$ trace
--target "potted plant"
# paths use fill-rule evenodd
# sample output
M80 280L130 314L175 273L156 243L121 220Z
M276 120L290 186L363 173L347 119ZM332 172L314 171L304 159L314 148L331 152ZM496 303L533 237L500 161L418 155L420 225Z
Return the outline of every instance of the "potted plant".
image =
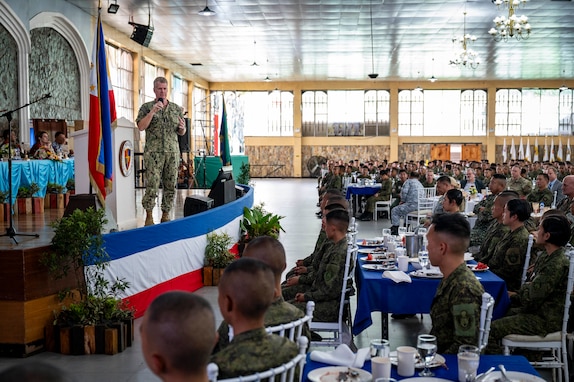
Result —
M9 192L7 191L0 191L0 221L9 221L10 208L10 204L8 201Z
M239 253L241 255L246 244L253 238L261 236L270 236L274 238L278 238L281 231L285 232L281 225L280 221L284 217L265 211L263 203L250 209L244 206L244 213L242 221L240 222L241 234L239 245Z
M240 167L240 172L238 177L237 178L237 183L245 185L248 185L250 181L250 164L248 163L242 163Z
M73 178L69 178L66 184L67 194L71 194L71 195L75 194L75 179ZM68 197L69 199L69 196Z
M40 189L37 183L32 183L27 186L21 186L18 190L17 196L17 200L18 214L22 214L43 213L44 206L43 205L43 199L34 196Z
M213 232L207 234L207 244L205 250L205 263L203 271L204 281L204 285L217 285L225 267L235 260L235 256L228 250L232 244L232 239L226 232L218 234L218 233Z
M103 245L102 229L106 222L104 209L95 210L91 207L84 211L77 209L69 216L57 220L51 224L54 229L54 235L50 252L44 254L41 261L56 280L62 278L72 272L76 280L75 290L65 290L60 292L60 299L68 298L73 301L63 306L61 311L55 313L54 325L46 330L54 339L55 349L65 354L89 354L98 353L114 354L124 349L133 338L133 312L118 296L129 287L129 283L121 278L111 282L102 275L109 263L109 257ZM131 324L125 325L127 319Z
M47 192L45 198L45 207L55 209L61 209L65 208L65 203L64 196L65 186L55 183L47 183Z

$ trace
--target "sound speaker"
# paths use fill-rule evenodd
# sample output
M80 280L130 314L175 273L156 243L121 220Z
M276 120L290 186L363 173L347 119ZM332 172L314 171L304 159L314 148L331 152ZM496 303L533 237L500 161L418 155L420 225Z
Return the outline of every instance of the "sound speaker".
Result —
M198 195L194 195L186 198L184 205L184 217L185 217L206 211L213 207L213 199L203 196Z
M178 140L180 153L189 153L190 151L190 130L191 132L190 126L191 126L189 118L184 118L185 122L186 129L186 133L182 136L178 135Z
M71 195L69 202L64 211L63 217L68 217L77 209L84 211L91 207L95 210L97 209L97 203L95 194L77 194L75 195Z
M154 29L153 27L140 24L134 24L134 29L130 38L134 41L145 47L149 46L153 33Z

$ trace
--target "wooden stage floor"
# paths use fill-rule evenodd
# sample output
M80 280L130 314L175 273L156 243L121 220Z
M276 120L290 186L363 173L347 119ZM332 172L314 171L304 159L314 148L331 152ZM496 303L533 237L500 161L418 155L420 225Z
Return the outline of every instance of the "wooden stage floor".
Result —
M13 215L13 225L14 229L17 234L38 234L40 237L16 236L14 238L18 243L6 236L0 237L0 250L7 249L22 249L33 248L50 244L54 234L53 230L50 225L50 223L62 217L64 213L64 209L46 209L43 214L17 215ZM203 189L176 189L175 205L171 212L171 216L172 220L182 218L184 205L186 197L193 195L205 195L210 191ZM144 189L136 189L136 228L143 227L145 219L145 212L141 205ZM154 221L159 224L162 212L157 205L153 212L154 216ZM6 234L9 226L9 222L0 222L0 234ZM161 199L161 190L158 199Z

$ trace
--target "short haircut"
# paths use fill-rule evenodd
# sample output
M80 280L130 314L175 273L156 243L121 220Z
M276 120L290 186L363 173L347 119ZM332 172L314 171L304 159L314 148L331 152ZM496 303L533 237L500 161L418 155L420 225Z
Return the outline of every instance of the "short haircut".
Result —
M349 222L349 214L347 210L338 209L334 209L326 214L326 223L334 225L342 232L346 232L348 228Z
M337 210L335 209L347 211L348 209L345 205L338 203L329 203L324 209L329 212L330 211ZM345 204L347 204L346 202Z
M570 225L568 219L562 214L553 214L543 218L540 224L544 231L550 234L550 236L547 241L547 242L561 247L566 245L569 241L571 232L570 231Z
M261 261L250 258L242 258L233 262L227 266L220 280L219 289L220 294L224 293L231 297L235 308L246 318L256 319L263 316L274 299L275 287L275 280L272 269L266 264Z
M540 176L542 176L548 184L549 180L549 178L548 174L544 173L541 173L537 175L537 177Z
M49 134L45 131L43 131L41 130L36 133L36 137L35 137L38 142L44 134Z
M514 199L518 199L519 197L518 193L515 191L509 190L505 190L496 196L495 202L498 201L503 204L503 207L509 201Z
M327 196L338 195L338 196L342 196L342 192L339 190L338 189L330 188L331 189L327 189L323 194L323 197Z
M459 207L462 203L463 199L463 195L461 191L457 189L451 189L446 192L445 197L447 197L450 201L454 201Z
M410 177L411 178L419 178L419 176L420 176L418 172L414 171L412 171L412 173L411 171L409 175Z
M453 248L453 252L457 252L464 253L468 247L470 242L470 226L467 218L463 215L459 213L450 214L442 213L440 214L435 214L432 218L432 226L434 226L434 231L441 234L448 236L450 241L449 245Z
M509 212L511 216L516 215L519 221L522 222L526 221L530 216L531 212L531 204L525 200L519 199L513 199L506 202L506 207Z
M55 133L55 138L59 137L61 135L65 135L63 132L59 131Z
M451 184L451 180L449 176L445 175L441 175L437 180L437 183L444 183Z
M168 82L166 78L161 76L154 79L153 83L154 89L158 83L167 84Z
M215 320L211 306L204 298L188 292L180 291L171 291L158 296L148 307L146 324L141 328L149 334L147 338L155 344L174 368L185 373L197 374L205 370L215 343Z
M342 206L343 206L344 209L348 209L349 208L349 204L347 200L344 196L340 195L336 195L338 196L333 196L329 197L327 201L326 206L333 204L338 204Z
M495 174L493 174L492 179L495 179L506 182L507 180L507 179L504 175L497 173Z
M286 262L285 249L279 240L269 236L260 236L252 239L245 248L243 253L243 257L256 259L262 261L270 267L274 274L276 281L281 279L282 273L286 267Z
M43 362L35 361L31 361L24 364L15 365L1 372L0 373L0 381L5 382L39 381L40 382L73 382L77 380L74 377L68 373L53 365Z

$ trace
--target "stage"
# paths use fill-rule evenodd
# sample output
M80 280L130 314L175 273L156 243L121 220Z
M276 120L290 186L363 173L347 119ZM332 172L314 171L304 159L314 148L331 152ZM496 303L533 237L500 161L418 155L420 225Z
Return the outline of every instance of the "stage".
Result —
M242 218L244 207L253 207L253 189L243 185L246 194L236 200L194 215L184 217L184 204L187 196L207 194L209 190L177 190L174 208L171 213L172 221L144 227L145 213L140 203L144 190L135 190L137 228L104 234L104 246L110 257L110 263L103 276L110 281L120 277L131 284L121 297L134 308L136 317L140 317L153 299L162 292L175 289L193 291L202 287L202 272L207 232L226 232L236 241L239 237L239 223ZM39 238L16 236L17 244L9 237L0 238L0 310L6 313L0 320L0 353L13 352L25 354L39 350L43 343L43 329L53 318L53 312L59 304L56 297L59 284L52 281L39 261L48 247L54 234L50 223L64 215L64 209L47 209L43 214L25 215L14 215L14 228L17 234L38 234ZM157 206L154 210L154 221L159 222L162 212ZM0 229L4 234L9 223L1 222Z

